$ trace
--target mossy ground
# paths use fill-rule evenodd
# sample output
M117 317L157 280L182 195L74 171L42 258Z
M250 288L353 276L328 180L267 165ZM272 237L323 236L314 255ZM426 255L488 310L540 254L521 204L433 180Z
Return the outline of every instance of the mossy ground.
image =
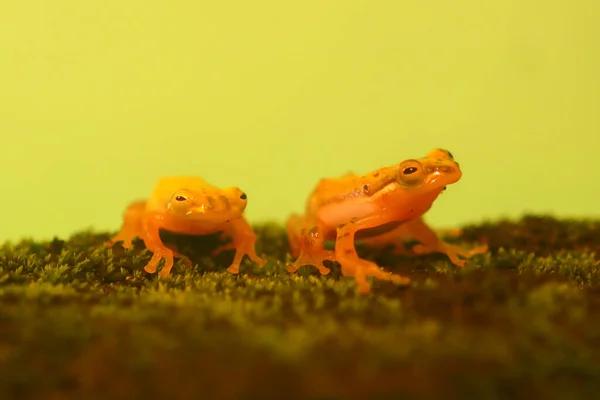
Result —
M422 257L392 256L390 251L359 248L360 253L390 270L411 276L413 283L408 289L374 280L371 295L358 295L353 278L342 277L334 264L331 276L323 277L308 266L292 276L284 270L290 258L283 228L275 225L258 226L258 250L270 259L262 271L246 260L239 277L225 272L233 254L229 251L215 258L209 256L217 237L172 237L181 252L190 255L194 265L188 268L179 260L169 278L161 281L141 269L151 256L138 241L133 250L102 247L110 233L81 232L64 241L58 239L44 243L25 241L0 247L0 399L66 399L162 398L167 399L289 398L406 399L593 398L600 389L600 259L600 221L559 220L541 216L527 216L518 221L500 221L465 227L460 242L488 242L491 253L473 258L466 269L457 269L441 254Z

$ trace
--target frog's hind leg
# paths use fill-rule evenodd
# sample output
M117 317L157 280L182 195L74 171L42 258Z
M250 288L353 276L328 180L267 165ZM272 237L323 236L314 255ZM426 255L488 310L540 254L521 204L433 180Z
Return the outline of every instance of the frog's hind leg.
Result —
M418 219L406 222L391 231L372 237L358 239L364 244L371 247L380 248L390 245L393 247L393 254L400 255L407 255L426 254L432 252L436 252L436 250L427 248L424 246L418 246L414 249L405 247L405 243L412 240L416 240L418 236L414 234L415 227L423 223L422 218L419 217ZM454 238L459 237L462 233L461 229L442 229L435 231L438 237L444 236Z
M326 275L330 273L330 269L323 264L324 260L335 261L335 256L333 251L325 250L325 243L322 230L316 226L311 226L305 222L304 218L294 213L288 220L286 226L288 233L288 238L292 253L296 260L292 265L287 268L287 272L294 273L301 267L307 265L311 265L317 268L322 275Z
M136 237L141 236L142 230L142 218L146 205L146 201L138 201L128 206L123 215L123 220L122 225L118 233L109 240L105 242L104 246L109 248L118 242L122 241L122 247L127 249L133 247L132 241Z
M413 252L419 255L434 253L445 253L452 263L462 268L466 264L468 259L476 255L483 254L489 250L486 244L480 245L470 249L466 249L456 245L450 244L440 239L436 232L425 223L421 217L411 221L407 226L412 236L421 243L413 246Z

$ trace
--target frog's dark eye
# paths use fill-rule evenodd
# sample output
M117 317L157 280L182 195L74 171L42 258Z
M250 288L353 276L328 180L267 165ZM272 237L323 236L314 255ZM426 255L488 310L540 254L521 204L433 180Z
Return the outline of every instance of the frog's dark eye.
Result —
M175 197L175 200L181 202L185 201L188 199L185 196L179 195Z
M404 175L409 175L417 171L417 168L415 167L408 167L404 169L403 172Z
M448 155L451 159L454 159L453 155L450 151L446 150L445 150Z
M245 200L247 199L247 195L244 193L243 193L240 195L240 199Z

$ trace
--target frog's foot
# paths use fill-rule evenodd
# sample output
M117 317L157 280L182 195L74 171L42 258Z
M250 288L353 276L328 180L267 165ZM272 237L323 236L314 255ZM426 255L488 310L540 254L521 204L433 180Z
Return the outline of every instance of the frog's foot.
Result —
M444 236L448 237L457 238L461 236L463 232L464 231L460 228L451 228L447 229L440 229L436 232L438 236Z
M488 250L488 245L481 245L472 249L464 249L459 246L443 242L439 248L432 248L419 244L413 246L413 250L416 254L421 255L437 252L446 254L452 263L462 268L466 263L467 259L479 254L485 254ZM462 260L460 257L466 258Z
M151 259L144 268L145 272L152 274L156 272L159 262L164 259L164 264L158 275L162 278L168 277L174 264L174 253L169 249L156 249Z
M189 267L193 265L192 261L186 256L182 254L178 251L178 247L174 244L171 244L167 247L172 251L173 255L174 258L178 258L182 260L183 261L185 265Z
M339 263L342 265L341 271L344 276L353 276L357 285L358 291L362 294L367 294L371 292L371 287L367 279L370 275L378 279L391 282L397 285L404 286L408 285L411 281L410 278L397 274L385 271L375 263L361 258L356 258L352 259L347 259Z
M307 265L311 265L318 269L321 275L326 275L330 273L330 269L324 265L324 261L327 260L332 262L336 261L335 251L325 250L325 243L321 229L317 226L308 227L303 221L302 217L295 215L288 220L288 236L290 239L292 254L297 260L286 269L290 273L294 273L301 267Z
M190 258L175 251L173 251L173 256L179 258L183 261L186 266L191 267L193 264Z
M228 244L222 246L214 251L213 254L217 254L221 251L234 248L236 251L233 262L227 269L227 271L233 274L238 274L239 272L240 265L244 256L247 255L250 259L252 261L258 264L262 268L268 261L260 257L256 254L254 241L250 241L248 242L241 242L237 243L235 242Z
M311 265L318 269L321 275L326 275L330 273L330 269L324 265L324 261L327 260L333 262L336 260L334 252L329 250L322 249L318 249L310 252L303 250L300 254L296 261L290 266L286 269L290 273L295 273L301 267L307 265Z
M133 237L129 235L124 235L120 233L103 243L106 248L111 248L117 243L121 241L122 243L122 247L125 249L129 249L133 247Z

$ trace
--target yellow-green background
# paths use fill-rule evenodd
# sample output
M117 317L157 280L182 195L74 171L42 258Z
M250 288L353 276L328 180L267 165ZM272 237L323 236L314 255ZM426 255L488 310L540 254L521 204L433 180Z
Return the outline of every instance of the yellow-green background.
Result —
M362 172L425 154L431 147L447 147L463 166L464 177L438 200L427 219L436 226L448 226L534 211L568 215L598 215L600 187L600 6L597 1L367 0L256 0L252 1L156 0L17 0L0 2L0 175L3 183L0 199L0 239L60 237L88 227L117 230L124 206L133 199L146 196L159 175L197 174L220 186L239 185L249 194L248 218L253 222L283 221L291 211L301 211L307 194L319 177L353 171Z

